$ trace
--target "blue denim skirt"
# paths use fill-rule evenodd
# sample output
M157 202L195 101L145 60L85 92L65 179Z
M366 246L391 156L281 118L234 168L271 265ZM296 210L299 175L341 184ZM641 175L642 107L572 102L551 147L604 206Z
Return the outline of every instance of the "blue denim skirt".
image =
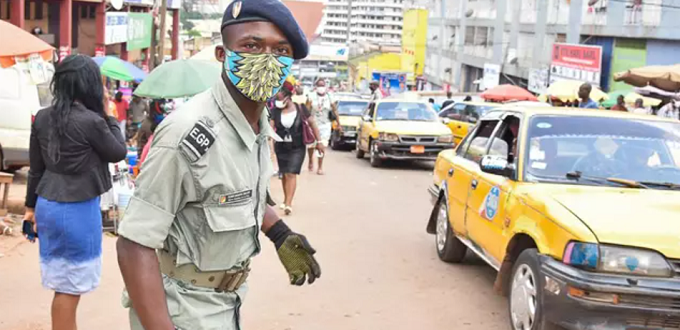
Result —
M102 240L102 221L100 209L99 197L81 202L55 202L39 197L36 205L35 218L39 235L40 260L42 283L45 288L61 293L80 295L94 290L100 284L101 270Z

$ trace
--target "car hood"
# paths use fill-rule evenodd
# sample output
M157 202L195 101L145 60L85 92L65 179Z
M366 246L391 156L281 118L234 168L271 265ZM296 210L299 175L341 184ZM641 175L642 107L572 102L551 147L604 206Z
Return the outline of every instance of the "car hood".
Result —
M361 116L352 116L340 115L339 118L340 124L343 126L349 126L354 127L358 126L359 123L361 119Z
M551 197L566 208L585 223L593 232L600 243L606 243L641 247L655 250L660 252L669 258L680 259L680 202L680 191L579 186L579 187L570 186L562 192L553 191Z
M376 121L376 129L381 132L390 133L412 135L438 135L451 134L450 129L439 121L426 122L424 121Z

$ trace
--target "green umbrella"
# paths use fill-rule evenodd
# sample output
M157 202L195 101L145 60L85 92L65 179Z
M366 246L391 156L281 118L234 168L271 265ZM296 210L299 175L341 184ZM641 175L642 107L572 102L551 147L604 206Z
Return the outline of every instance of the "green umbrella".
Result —
M134 94L142 97L171 99L196 95L211 88L220 77L221 70L220 63L214 63L206 61L192 60L175 60L163 64L153 70L139 86L135 89Z

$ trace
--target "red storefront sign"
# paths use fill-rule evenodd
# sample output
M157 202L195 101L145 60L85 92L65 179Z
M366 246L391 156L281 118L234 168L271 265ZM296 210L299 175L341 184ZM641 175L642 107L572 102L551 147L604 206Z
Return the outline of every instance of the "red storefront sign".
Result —
M95 57L101 57L105 56L105 47L99 46L95 48Z
M551 83L557 80L563 80L565 79L583 81L596 85L600 85L600 76L602 65L602 48L599 46L595 46L575 44L570 44L554 43L553 48L551 62L550 79Z

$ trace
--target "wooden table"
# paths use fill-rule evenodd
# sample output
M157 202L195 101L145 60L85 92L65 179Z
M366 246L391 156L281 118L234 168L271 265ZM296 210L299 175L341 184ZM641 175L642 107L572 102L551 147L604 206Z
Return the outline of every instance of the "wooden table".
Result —
M2 199L0 199L0 216L6 215L7 211L7 199L8 201L10 187L13 181L13 175L11 174L0 172L0 189L4 184Z

